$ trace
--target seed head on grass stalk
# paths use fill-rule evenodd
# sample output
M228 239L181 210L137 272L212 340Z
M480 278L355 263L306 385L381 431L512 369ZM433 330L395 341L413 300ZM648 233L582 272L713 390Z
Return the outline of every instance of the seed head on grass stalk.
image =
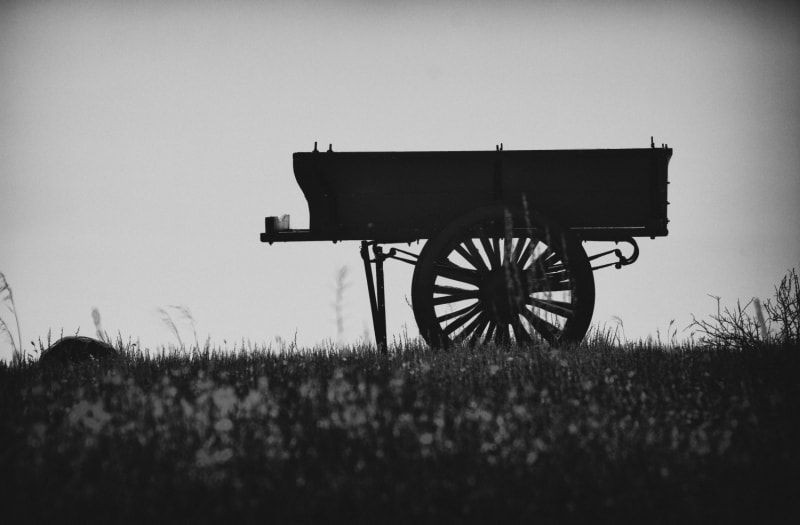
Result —
M2 333L6 336L10 343L12 347L12 358L15 362L18 358L18 353L17 346L10 331L7 326L4 320L0 317L0 333Z
M91 313L96 332L97 338L101 341L111 344L111 340L108 334L102 327L101 316L98 308L93 306Z
M181 315L182 319L189 322L192 328L195 343L195 347L199 349L199 343L196 330L196 324L194 319L190 310L187 306L179 305L170 305L167 307L177 310Z
M180 348L184 347L180 334L175 323L169 313L162 308L158 308L157 311L160 315L162 320L164 323L176 337Z
M199 343L197 335L195 321L188 307L180 305L169 305L165 308L176 310L180 316L177 318L188 322L191 326L195 344L195 350L199 352ZM160 315L162 320L170 331L175 335L179 346L183 350L184 345L176 322L167 310L163 308L158 308L157 311Z
M0 296L8 309L14 316L16 322L17 334L17 344L14 343L12 335L6 323L0 318L0 331L4 332L12 343L13 352L12 356L15 361L19 360L21 361L24 357L21 341L21 334L20 325L13 297L13 292L4 274L0 271Z
M349 269L346 265L339 268L337 272L336 278L334 302L332 304L334 311L336 324L337 336L336 340L338 344L342 344L344 336L344 292L350 285L347 279Z

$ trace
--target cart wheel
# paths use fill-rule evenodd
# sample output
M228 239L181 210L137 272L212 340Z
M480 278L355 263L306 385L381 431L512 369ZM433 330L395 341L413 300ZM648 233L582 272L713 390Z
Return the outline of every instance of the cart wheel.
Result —
M451 223L425 245L416 264L412 284L412 300L415 317L422 336L433 347L446 347L454 343L484 344L493 341L498 344L523 344L545 340L552 345L580 341L588 330L594 307L594 281L589 261L577 237L534 212L524 213L497 205L478 209Z

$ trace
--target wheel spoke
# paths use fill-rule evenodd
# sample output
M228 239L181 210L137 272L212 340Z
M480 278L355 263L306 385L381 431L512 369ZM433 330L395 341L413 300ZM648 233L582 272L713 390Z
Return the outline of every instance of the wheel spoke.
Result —
M470 284L478 285L480 281L478 271L465 268L448 260L445 262L440 262L435 265L435 271L437 275L445 278Z
M519 263L520 259L525 247L528 242L528 238L517 238L515 244L511 261L518 268L522 268Z
M434 293L446 294L447 295L460 295L466 292L468 293L477 291L476 290L444 285L434 285Z
M484 344L488 344L492 339L493 334L496 328L496 324L494 322L490 322L485 336L484 337Z
M528 293L545 292L571 291L572 285L568 279L563 280L558 278L554 278L550 276L540 277L538 276L538 272L535 272L537 276L527 278L526 282L528 290Z
M568 270L567 266L562 262L558 260L557 264L553 264L552 266L546 266L545 270L549 274L563 272L567 272Z
M481 336L486 328L490 322L487 316L484 314L478 317L481 317L481 321L474 330L470 338L469 344L473 345L480 341Z
M502 265L500 246L500 240L497 238L492 238L492 243L494 251L496 255L495 260L496 268L500 268Z
M517 263L519 268L523 269L532 257L535 249L539 243L536 239L530 239L530 241L525 248L520 257Z
M501 323L497 325L494 337L496 345L506 345L510 338L508 332L508 325L505 323Z
M469 253L476 259L481 270L488 271L489 269L484 259L481 255L473 239L467 239L464 243Z
M475 309L467 313L456 319L452 322L443 330L445 334L449 336L451 334L466 323L471 319L477 315L481 315L484 313L479 308L475 308Z
M526 307L522 309L521 313L536 331L547 341L552 344L559 338L560 331L557 327L539 317Z
M500 265L499 260L499 255L489 239L485 237L481 237L480 241L487 255L491 269L493 270L499 268Z
M454 252L455 252L462 256L473 268L478 269L479 265L474 261L472 255L460 244L454 248Z
M512 261L515 261L515 259L512 259L512 246L513 238L507 238L504 240L504 244L502 252L502 266L506 267L511 265Z
M460 292L433 298L433 305L438 305L447 304L463 300L472 299L478 299L478 290L464 290Z
M562 266L559 270L555 270L548 268L546 272L547 277L554 280L560 281L569 279L570 275L568 270Z
M484 311L481 311L467 326L466 325L460 334L459 332L458 339L462 340L462 341L476 330L480 324L482 324L486 318L486 315Z
M541 268L543 271L546 267L546 262L549 258L555 254L549 245L545 250L538 255L533 261L531 265L532 268Z
M517 344L533 342L531 338L527 331L522 324L519 319L515 319L517 320L511 324L514 333Z
M550 253L544 262L543 261L544 266L548 272L553 271L558 271L564 269L565 267L563 263L560 259L560 256L556 252Z
M542 299L531 297L527 297L526 303L562 317L570 318L574 315L573 305L570 303L559 301Z
M454 250L463 257L477 270L484 271L488 271L486 264L480 254L472 239L466 239L459 245Z
M446 314L436 318L439 323L441 323L451 319L467 313L480 307L480 304L477 302L463 308Z

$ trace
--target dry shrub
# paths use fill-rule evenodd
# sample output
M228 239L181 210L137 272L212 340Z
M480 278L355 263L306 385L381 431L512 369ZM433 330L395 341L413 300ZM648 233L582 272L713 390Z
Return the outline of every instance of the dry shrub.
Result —
M776 286L774 302L768 300L765 306L770 321L777 325L777 336L779 341L785 344L792 345L800 345L800 283L796 269L792 269L788 274L783 277L780 283Z
M697 320L694 316L689 328L693 329L692 335L699 334L701 343L715 347L751 349L767 344L775 344L795 347L800 341L800 283L796 269L791 269L775 288L775 296L764 303L763 308L767 313L766 318L763 314L761 302L755 297L743 305L737 300L735 307L720 307L720 297L712 296L717 302L717 313L710 316L710 320Z

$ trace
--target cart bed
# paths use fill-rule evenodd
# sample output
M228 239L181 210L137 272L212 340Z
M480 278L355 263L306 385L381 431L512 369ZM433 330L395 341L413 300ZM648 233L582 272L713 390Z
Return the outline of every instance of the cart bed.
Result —
M403 242L432 237L454 219L478 207L500 202L516 207L523 203L573 231L584 240L616 240L638 236L667 236L667 169L672 150L668 148L642 148L635 149L482 151L295 153L293 159L295 176L308 202L310 215L310 229L262 233L262 241L323 240L373 240L381 242Z

